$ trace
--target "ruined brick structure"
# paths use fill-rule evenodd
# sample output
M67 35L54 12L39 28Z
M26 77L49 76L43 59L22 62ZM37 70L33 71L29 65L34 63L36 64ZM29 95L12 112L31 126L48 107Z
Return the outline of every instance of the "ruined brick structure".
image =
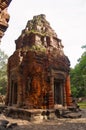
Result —
M9 5L11 1L12 0L0 0L0 39L3 37L4 33L8 27L8 22L10 17L8 13L7 12L7 8Z
M26 107L32 109L32 108L41 109L50 109L55 108L59 106L71 106L71 100L70 79L69 73L70 67L70 63L68 58L64 54L63 50L63 46L60 39L58 37L54 31L50 26L49 22L46 20L45 15L41 14L42 15L34 16L32 20L28 21L26 26L17 40L15 41L16 45L16 49L14 53L9 57L8 64L8 82L7 95L6 104L9 105L20 107Z

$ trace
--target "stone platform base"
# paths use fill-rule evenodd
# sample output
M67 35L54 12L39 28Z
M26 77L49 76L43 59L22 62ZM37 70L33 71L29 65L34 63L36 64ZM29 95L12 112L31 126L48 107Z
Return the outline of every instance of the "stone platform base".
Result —
M38 109L30 109L32 110L27 109L23 109L11 107L8 107L4 110L7 110L5 112L5 116L8 116L9 117L22 119L32 121L38 120L42 121L40 120L44 120L47 119L45 120L50 119L55 119L56 118L55 111L56 110L52 110Z
M0 107L1 111L3 107L3 111L2 111L4 114L6 116L17 119L21 119L31 121L38 121L49 120L54 119L52 120L59 118L79 118L81 117L81 113L79 112L74 112L70 111L67 109L25 109L13 107L8 107L4 106Z

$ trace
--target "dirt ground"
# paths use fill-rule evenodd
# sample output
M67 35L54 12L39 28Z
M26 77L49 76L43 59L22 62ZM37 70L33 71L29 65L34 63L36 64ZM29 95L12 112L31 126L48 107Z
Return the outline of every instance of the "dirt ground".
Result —
M10 123L17 123L18 125L8 129L9 128L2 129L0 126L0 130L7 130L5 129L10 130L86 130L86 109L84 109L81 111L82 117L77 119L61 118L60 120L60 118L52 120L47 120L41 121L43 120L39 120L32 122L30 122L26 120L14 119L6 117L2 114L0 116L0 120L8 120L10 125Z

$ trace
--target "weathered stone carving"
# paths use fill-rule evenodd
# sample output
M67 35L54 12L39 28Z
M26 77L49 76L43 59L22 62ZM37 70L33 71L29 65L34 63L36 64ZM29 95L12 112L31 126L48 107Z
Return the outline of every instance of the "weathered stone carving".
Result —
M32 20L28 21L26 27L22 32L18 39L15 41L16 45L16 49L12 56L10 58L9 56L8 65L8 82L7 95L6 104L9 105L17 105L18 107L35 108L47 109L56 108L59 106L71 106L71 99L70 80L69 73L70 67L70 63L68 57L64 55L63 48L61 41L62 40L58 38L55 32L50 26L49 22L46 19L45 15L41 14L42 15L34 16Z
M10 3L12 0L0 0L0 8L3 10L8 7Z
M11 1L12 0L0 0L0 39L3 37L4 33L8 27L8 22L10 17L8 13L7 12L7 8L9 5Z

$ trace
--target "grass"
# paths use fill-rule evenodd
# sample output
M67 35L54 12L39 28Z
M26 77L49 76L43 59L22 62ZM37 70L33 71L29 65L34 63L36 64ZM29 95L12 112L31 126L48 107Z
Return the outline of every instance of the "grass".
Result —
M86 102L80 102L77 104L81 107L79 108L86 109Z

